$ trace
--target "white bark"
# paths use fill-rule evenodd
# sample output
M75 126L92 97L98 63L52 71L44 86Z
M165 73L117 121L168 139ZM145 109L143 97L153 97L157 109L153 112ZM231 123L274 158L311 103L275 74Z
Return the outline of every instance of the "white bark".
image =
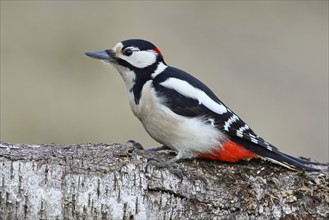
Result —
M153 157L167 159L173 156L167 153L148 152L117 144L110 145L104 144L90 144L65 146L55 145L14 145L1 142L0 147L0 219L151 219L302 219L306 218L315 219L327 219L329 214L329 176L326 168L323 172L303 173L303 174L290 171L270 163L257 160L238 164L228 164L219 162L203 160L186 161L179 165L183 172L183 178L165 169L152 168L148 174L144 170L147 158Z

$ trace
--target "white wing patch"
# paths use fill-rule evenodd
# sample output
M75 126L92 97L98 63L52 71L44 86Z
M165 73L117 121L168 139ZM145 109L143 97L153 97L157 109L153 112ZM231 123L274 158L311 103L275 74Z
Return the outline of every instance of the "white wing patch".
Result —
M198 100L199 104L202 104L212 111L218 114L223 114L227 112L227 108L223 105L218 103L213 100L204 92L197 88L196 88L187 82L186 81L175 78L168 78L168 79L161 83L160 84L165 87L168 88L176 90L176 91L185 96L191 98Z

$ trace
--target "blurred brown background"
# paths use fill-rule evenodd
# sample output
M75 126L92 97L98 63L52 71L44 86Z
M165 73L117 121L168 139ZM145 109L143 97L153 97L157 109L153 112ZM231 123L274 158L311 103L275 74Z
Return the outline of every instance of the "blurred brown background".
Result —
M123 143L132 138L148 147L157 145L146 133L139 122L130 111L124 84L118 73L95 60L85 57L84 52L94 50L110 48L120 40L132 38L141 38L149 40L159 47L169 65L175 66L193 74L204 82L234 111L239 115L260 135L287 153L309 157L324 162L328 161L328 1L290 1L174 2L158 2L64 1L1 1L1 140L16 143L51 143L118 142Z

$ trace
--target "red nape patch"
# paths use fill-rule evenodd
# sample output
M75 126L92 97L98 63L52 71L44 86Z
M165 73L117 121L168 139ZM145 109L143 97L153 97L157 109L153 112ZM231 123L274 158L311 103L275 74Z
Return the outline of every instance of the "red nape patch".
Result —
M155 48L154 51L156 51L159 55L163 56L162 55L159 49L157 48Z
M218 148L209 153L202 153L198 154L197 158L205 158L213 160L220 160L228 162L237 162L237 161L256 157L258 156L254 153L248 150L242 146L232 141L228 141L220 148Z

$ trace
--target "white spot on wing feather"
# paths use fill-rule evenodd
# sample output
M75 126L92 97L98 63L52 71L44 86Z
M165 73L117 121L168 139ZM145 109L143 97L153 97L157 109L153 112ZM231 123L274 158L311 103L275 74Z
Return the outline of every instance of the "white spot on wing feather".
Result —
M258 140L253 137L251 137L251 141L256 144L258 144Z
M232 123L233 123L239 119L237 115L233 114L225 123L224 128L227 132L228 130L228 129Z
M243 137L243 132L248 129L249 129L249 127L246 123L245 125L241 127L236 131L237 135L237 136L242 137Z
M215 127L215 120L211 118L207 120L210 122L210 123L212 127Z

